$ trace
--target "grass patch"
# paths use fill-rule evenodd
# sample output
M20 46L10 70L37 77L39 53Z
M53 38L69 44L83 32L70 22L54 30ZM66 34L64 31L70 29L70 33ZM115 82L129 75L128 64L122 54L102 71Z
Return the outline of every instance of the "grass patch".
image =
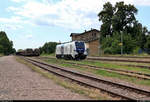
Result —
M117 54L113 55L109 54L104 54L100 56L103 56L106 57L104 56L111 57L113 56L114 57L118 56L117 57L119 56L120 57L128 56L126 57L130 56L128 57L150 57L150 55L146 53L141 53L143 54L122 54L124 55Z
M40 56L45 57L51 56L55 57L55 53L49 54L43 54L45 53L41 54Z
M134 62L115 62L115 61L108 61L106 62L106 61L99 61L99 62L101 62L101 63L106 63L107 64L123 65L123 66L127 66L127 65L140 65L143 66L144 65L144 66L150 66L150 64L147 63L134 63ZM98 61L97 61L98 62Z
M62 62L65 60L48 59L47 60L43 60L45 61L52 64L56 64L62 66L70 68L74 68L78 69L83 72L87 71L88 72L94 73L95 75L109 77L116 78L122 80L123 80L137 84L142 85L150 86L150 81L149 80L145 80L134 78L136 77L131 77L123 75L118 74L114 72L108 72L104 70L100 70L90 69L82 67L77 66L75 65L63 63L59 63L59 61ZM102 64L102 65L106 67L110 66L112 65L107 65L105 66L105 64ZM77 63L82 63L82 61L81 61ZM85 64L84 60L83 63ZM117 68L119 68L118 66ZM144 70L143 68L142 70ZM86 63L87 65L87 62Z
M123 65L125 66L121 65L119 65L111 63L107 63L98 61L77 61L74 63L84 64L89 65L93 65L99 67L111 68L115 69L119 69L133 71L145 73L150 74L150 69L135 67L131 67Z
M75 61L69 60L66 62L71 62L80 64L93 65L99 67L109 68L118 69L126 70L130 71L134 71L143 73L150 74L150 69L137 67L131 67L123 65L116 65L118 64L113 63L109 63L98 61L87 61L89 60ZM65 62L67 61L62 59L60 60L54 59L49 61L55 62L59 61L59 62L63 63L61 62ZM117 63L119 64L119 62Z
M55 83L64 87L71 90L71 91L76 93L81 94L88 97L92 99L99 100L112 100L115 99L106 94L102 93L98 90L97 89L87 88L79 85L73 82L67 81L69 80L64 80L64 78L61 78L53 74L39 68L33 65L18 57L16 57L16 59L17 61L26 65L34 71L39 73L45 77L54 81Z
M113 72L110 72L112 73L102 70L97 71L93 72L98 75L100 75L108 77L118 78L122 80L122 79L127 81L130 82L137 84L142 85L150 86L150 81L148 80L143 80L132 77L130 77L122 75L117 74Z

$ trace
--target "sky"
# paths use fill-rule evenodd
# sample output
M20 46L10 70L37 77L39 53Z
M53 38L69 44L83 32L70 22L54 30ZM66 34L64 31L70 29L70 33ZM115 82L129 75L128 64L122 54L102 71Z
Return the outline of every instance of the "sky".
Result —
M14 47L17 51L18 49L35 48L39 48L39 47L44 45L44 43L49 42L66 42L71 41L70 33L81 33L92 28L100 30L101 22L99 22L97 14L103 9L103 4L104 4L108 1L115 5L115 3L119 1L123 1L127 4L134 4L135 6L138 10L138 12L136 16L137 20L145 26L150 30L150 0L1 0L0 3L0 31L4 31L6 32L9 39L13 41Z

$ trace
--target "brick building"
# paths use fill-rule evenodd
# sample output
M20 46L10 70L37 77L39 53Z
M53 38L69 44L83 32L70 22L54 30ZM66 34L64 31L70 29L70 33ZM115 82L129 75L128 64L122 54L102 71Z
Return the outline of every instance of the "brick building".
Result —
M88 53L90 56L94 56L99 55L99 43L100 31L95 29L91 29L91 30L83 32L84 33L71 33L70 37L72 37L72 41L76 41L74 40L79 41L84 41L86 44L88 48Z

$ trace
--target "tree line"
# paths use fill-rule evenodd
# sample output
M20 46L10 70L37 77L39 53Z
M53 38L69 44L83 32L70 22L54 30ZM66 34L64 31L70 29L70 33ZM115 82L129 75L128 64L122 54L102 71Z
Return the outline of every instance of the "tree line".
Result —
M39 47L40 51L40 54L50 54L55 53L56 45L59 43L55 42L47 42L41 47Z
M12 54L16 52L15 48L13 48L13 41L10 41L7 36L5 32L4 31L0 31L0 53L6 55Z
M46 42L42 47L36 48L39 49L41 55L42 54L51 54L55 53L56 45L60 43L54 42ZM23 49L18 49L17 53L18 52L23 51Z
M103 10L98 14L99 20L102 24L100 30L100 38L101 50L103 50L103 53L108 54L120 54L121 52L121 47L123 47L123 53L126 54L137 54L141 52L145 52L150 54L150 33L147 28L148 27L143 26L136 18L135 16L138 12L137 8L133 5L129 4L128 5L123 2L117 2L114 7L110 2L108 2L103 5ZM122 40L121 42L121 38L122 36Z

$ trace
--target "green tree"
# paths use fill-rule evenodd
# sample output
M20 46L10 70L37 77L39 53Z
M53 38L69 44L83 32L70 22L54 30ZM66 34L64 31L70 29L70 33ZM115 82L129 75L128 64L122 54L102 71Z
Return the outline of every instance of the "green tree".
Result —
M99 21L103 22L102 23L100 30L100 42L102 50L104 50L104 54L105 52L113 54L119 54L120 52L121 46L118 46L118 43L121 43L121 34L123 34L123 52L129 54L129 53L133 53L134 49L135 49L139 48L144 50L145 49L144 46L148 48L148 42L146 38L146 36L148 33L148 32L147 28L142 26L142 24L137 21L135 17L135 13L136 15L138 11L134 6L134 5L129 4L129 5L124 4L124 2L117 2L114 8L110 2L106 2L108 3L104 4L103 9L98 15L99 17ZM147 42L147 45L144 44ZM111 36L108 36L109 35Z
M23 51L23 49L18 49L17 52L19 52Z
M43 50L41 46L40 48L39 46L40 54L42 54Z
M2 50L4 50L2 45L0 45L0 53L1 53L5 52Z
M124 2L117 2L115 6L115 11L113 12L115 12L112 18L112 24L113 30L118 32L123 31L127 28L126 27L130 26L136 21L135 14L136 14L138 10L134 7L135 6L130 4L128 5L124 4ZM129 33L131 32L126 32Z
M145 45L144 46L146 49L148 54L150 54L150 34L148 35L147 35L146 39L147 37L147 41Z
M7 55L14 53L15 53L15 49L13 47L13 43L11 40L10 42L5 32L1 31L0 34L0 53L4 53L2 54Z
M54 53L56 48L57 43L55 42L47 42L49 43L45 43L44 46L39 48L40 49L40 53L44 53L49 54Z
M123 48L124 54L129 54L133 53L133 51L136 47L136 45L137 41L133 38L132 39L131 34L124 34L123 39Z
M119 32L115 32L114 31L113 36L107 36L107 37L103 39L102 49L104 49L104 53L107 54L120 54L121 52L121 44L120 46L121 40L121 36ZM136 47L136 40L132 38L130 34L122 34L124 35L123 38L123 52L127 54L131 54Z
M129 5L131 4L127 5L123 3L125 2L117 2L114 8L110 2L106 2L108 3L104 4L103 9L98 15L99 19L99 21L102 21L102 23L100 31L101 37L106 37L106 35L111 35L112 37L113 32L118 32L123 31L127 28L133 25L133 24L136 20L135 15L136 14L138 10L133 6L135 5ZM129 33L131 32L126 32Z
M100 39L101 37L100 41L102 41L102 39L108 35L112 35L112 17L114 13L114 8L110 2L107 2L104 6L102 11L98 14L99 18L99 21L102 21L103 24L101 25L101 29L100 32L101 36Z

